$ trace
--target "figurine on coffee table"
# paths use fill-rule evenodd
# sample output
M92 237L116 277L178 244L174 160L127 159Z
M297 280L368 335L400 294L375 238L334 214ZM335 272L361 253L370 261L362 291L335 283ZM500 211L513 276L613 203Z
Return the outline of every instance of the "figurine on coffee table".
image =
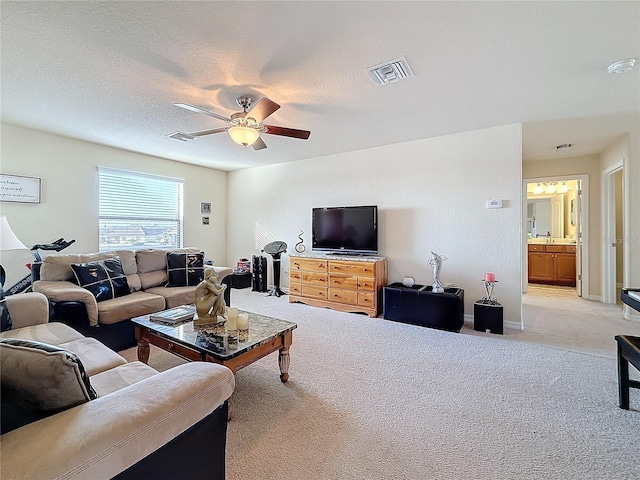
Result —
M196 286L195 293L195 302L197 315L194 319L194 325L208 325L222 323L225 321L224 316L226 308L226 303L224 299L224 292L227 286L219 283L217 272L212 268L207 268L204 272L204 279Z

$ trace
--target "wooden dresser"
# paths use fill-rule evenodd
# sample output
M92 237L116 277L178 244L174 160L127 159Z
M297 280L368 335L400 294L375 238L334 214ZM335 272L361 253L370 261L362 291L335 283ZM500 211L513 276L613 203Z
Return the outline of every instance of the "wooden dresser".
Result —
M546 244L528 244L528 281L531 283L538 283L559 285L576 286L576 245Z
M382 289L387 283L387 257L370 256L366 257L350 257L327 255L309 255L307 256L291 256L289 269L290 285L289 302L300 302L310 305L329 308L345 312L363 312L375 318L381 311L382 301Z

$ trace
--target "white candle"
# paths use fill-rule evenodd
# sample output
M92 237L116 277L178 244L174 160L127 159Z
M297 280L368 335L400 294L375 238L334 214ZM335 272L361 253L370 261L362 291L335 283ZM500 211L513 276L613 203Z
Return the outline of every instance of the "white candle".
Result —
M249 317L247 313L240 313L238 317L237 325L238 329L243 330L244 330L248 329L248 325Z
M229 307L227 312L229 318L238 316L238 310L237 308Z
M238 326L237 327L238 322L238 318L237 313L234 315L230 314L232 313L230 312L226 323L228 331L229 330L237 330Z

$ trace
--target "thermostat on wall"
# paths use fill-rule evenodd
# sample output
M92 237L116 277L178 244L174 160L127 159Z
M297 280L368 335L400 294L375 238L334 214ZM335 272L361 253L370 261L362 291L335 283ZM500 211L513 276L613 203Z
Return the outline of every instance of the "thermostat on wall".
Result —
M498 199L495 199L491 200L487 200L486 203L486 208L491 209L502 208L502 200Z

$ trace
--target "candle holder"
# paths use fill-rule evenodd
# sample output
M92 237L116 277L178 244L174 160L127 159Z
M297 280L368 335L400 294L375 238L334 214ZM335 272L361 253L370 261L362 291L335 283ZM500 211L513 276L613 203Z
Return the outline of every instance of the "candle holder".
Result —
M495 305L498 303L496 298L492 296L495 283L499 283L497 280L489 281L483 279L485 290L485 294L481 300L482 304L488 304Z

